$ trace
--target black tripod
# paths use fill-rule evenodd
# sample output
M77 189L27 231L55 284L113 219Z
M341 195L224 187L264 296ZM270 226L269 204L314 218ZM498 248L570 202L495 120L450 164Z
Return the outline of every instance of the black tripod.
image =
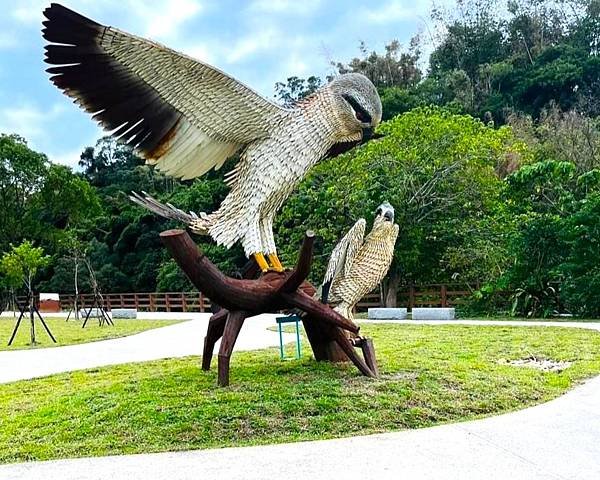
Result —
M48 326L40 314L34 301L33 296L31 291L28 292L25 304L22 307L14 297L14 302L20 312L18 319L7 346L11 345L16 335L22 320L27 310L29 311L31 345L37 344L35 337L35 313L38 317L46 331L55 344L56 340L52 334Z
M110 325L114 325L114 323L108 314L104 306L103 298L99 292L95 290L94 294L94 298L91 306L87 311L82 327L84 329L94 307L96 310L99 323L99 326Z
M104 300L102 295L100 292L94 272L88 260L86 258L84 261L88 269L90 277L90 282L93 292L94 297L93 298L92 305L87 312L82 327L84 329L92 311L95 308L98 315L99 326L110 325L114 326L114 323L108 314L104 306Z
M82 304L80 298L80 294L76 292L74 299L74 301L68 312L68 313L66 320L67 322L73 312L74 316L74 317L76 321L80 320L79 307Z

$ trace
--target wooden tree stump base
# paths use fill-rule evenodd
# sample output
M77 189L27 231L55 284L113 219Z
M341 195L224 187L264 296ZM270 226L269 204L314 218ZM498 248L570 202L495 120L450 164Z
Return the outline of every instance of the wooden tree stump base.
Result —
M293 270L282 272L268 272L255 279L251 278L257 273L255 268L246 269L245 278L239 279L226 276L202 253L185 230L168 230L160 234L161 239L179 266L199 290L222 308L210 318L204 345L202 360L202 370L209 370L215 343L222 338L218 356L218 384L226 387L229 383L229 362L237 337L246 318L264 313L270 313L282 310L299 310L310 345L317 361L352 361L362 374L371 377L378 377L378 372L372 340L358 337L359 327L330 308L314 298L315 288L305 280L310 270L315 233L308 231L302 245L297 265ZM363 349L364 360L356 351L355 347Z

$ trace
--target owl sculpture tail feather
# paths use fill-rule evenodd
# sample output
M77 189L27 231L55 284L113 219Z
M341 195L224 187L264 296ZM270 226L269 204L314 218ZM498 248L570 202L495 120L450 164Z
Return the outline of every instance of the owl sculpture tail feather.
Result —
M194 233L204 235L208 234L209 224L206 213L201 213L198 215L192 211L187 213L169 203L163 204L142 190L141 195L136 192L132 192L129 196L130 200L139 205L165 218L179 221L189 226Z

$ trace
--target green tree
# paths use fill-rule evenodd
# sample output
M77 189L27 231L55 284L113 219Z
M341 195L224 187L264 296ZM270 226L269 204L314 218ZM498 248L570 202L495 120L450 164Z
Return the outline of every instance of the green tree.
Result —
M420 58L420 36L415 36L411 40L407 51L403 51L401 45L397 40L393 40L384 47L385 52L381 54L374 51L370 51L364 42L360 42L359 48L361 56L353 58L346 64L339 62L331 62L340 74L349 73L361 73L371 80L376 87L381 89L391 87L407 88L414 86L421 80L422 74L418 65Z
M48 167L47 156L29 149L25 140L17 135L10 135L0 134L0 226L0 250L5 250L11 243L16 242L29 235L32 226L29 211L30 200L41 189Z
M597 235L598 226L593 218L597 208L597 198L600 191L600 170L579 173L574 163L545 160L522 167L507 178L503 194L507 211L516 221L507 238L507 251L511 261L504 273L484 291L493 295L497 291L509 293L512 303L510 310L514 315L539 316L549 316L566 308L575 313L598 312L598 304L592 300L596 265L590 255L600 240Z
M323 81L318 77L314 76L310 76L306 79L295 76L287 78L286 83L278 82L275 85L275 96L285 107L290 107L313 93L323 85Z
M566 247L567 255L557 269L562 281L561 300L564 308L576 314L593 318L600 316L600 297L598 293L600 286L600 265L598 261L598 252L600 248L600 194L596 192L588 196L581 202L577 211L564 219L564 226L561 231L563 243Z
M16 246L11 245L11 249L2 256L0 260L0 269L4 274L10 285L16 288L19 284L23 284L31 294L33 290L33 283L38 270L46 266L50 263L50 256L44 255L44 251L42 247L34 247L30 241L25 240L20 245Z
M469 269L481 266L473 264L463 265L458 273L447 260L448 249L473 245L465 241L477 235L486 236L488 232L479 230L483 225L482 220L497 208L501 186L500 172L508 157L515 159L527 156L526 148L514 139L509 128L496 130L467 115L458 115L439 108L419 108L383 123L380 130L385 136L345 155L324 162L316 167L294 196L287 202L278 218L277 230L283 258L289 263L293 262L303 231L310 227L323 239L323 243L316 246L324 252L316 257L312 280L320 282L329 254L337 241L358 218L366 216L369 222L377 205L386 199L396 208L396 220L401 227L386 292L390 304L395 298L395 290L400 282L448 281L457 275L470 276Z

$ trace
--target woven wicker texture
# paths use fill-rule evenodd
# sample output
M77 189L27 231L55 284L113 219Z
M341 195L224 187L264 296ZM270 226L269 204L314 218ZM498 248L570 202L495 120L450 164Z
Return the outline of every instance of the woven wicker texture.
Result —
M311 167L324 157L342 152L361 142L365 130L371 130L381 121L381 102L375 88L367 78L358 74L341 75L310 97L291 108L285 109L262 97L248 87L215 68L153 42L98 23L57 4L52 4L45 12L43 36L50 44L46 46L46 62L53 65L48 71L54 84L72 98L106 129L122 141L131 145L151 164L170 175L185 179L201 176L212 168L218 168L235 153L240 153L240 160L226 180L232 189L217 211L207 214L189 215L169 206L159 206L140 197L135 200L158 213L188 222L194 231L210 235L217 243L229 247L240 240L248 256L255 253L276 254L272 228L274 216Z

